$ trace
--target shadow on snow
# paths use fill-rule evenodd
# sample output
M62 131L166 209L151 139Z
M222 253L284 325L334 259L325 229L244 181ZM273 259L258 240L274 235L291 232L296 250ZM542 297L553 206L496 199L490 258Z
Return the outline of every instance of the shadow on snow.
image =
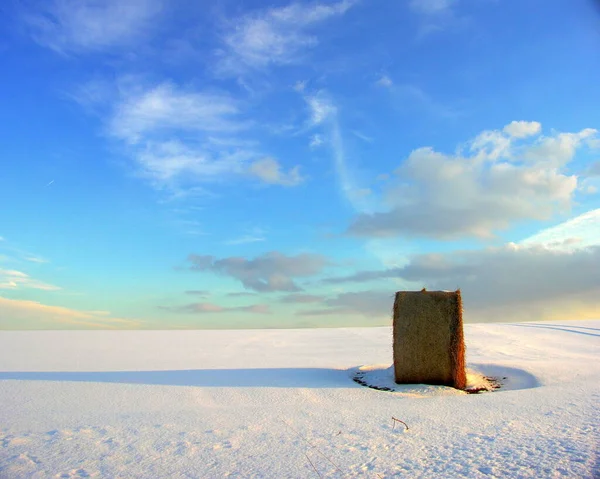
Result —
M315 388L361 388L351 379L358 368L340 369L316 368L258 368L254 369L208 369L186 370L138 371L80 372L0 372L0 380L55 381L109 383L175 386L212 387L230 387ZM537 379L532 375L524 370L492 364L474 364L469 366L486 375L509 378L507 389L525 389L539 386ZM402 385L401 388L410 388L414 385Z

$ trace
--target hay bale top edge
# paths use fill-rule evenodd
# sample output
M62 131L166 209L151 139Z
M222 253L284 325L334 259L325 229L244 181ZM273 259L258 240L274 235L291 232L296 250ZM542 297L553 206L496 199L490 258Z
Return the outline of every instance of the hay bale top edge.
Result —
M438 294L444 295L453 294L460 294L461 290L459 289L454 291L442 290L431 291L427 290L425 288L419 291L398 291L395 293L396 295L401 294Z

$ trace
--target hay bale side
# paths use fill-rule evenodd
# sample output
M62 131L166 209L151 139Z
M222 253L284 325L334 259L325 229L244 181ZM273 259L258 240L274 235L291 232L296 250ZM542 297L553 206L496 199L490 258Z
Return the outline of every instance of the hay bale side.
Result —
M462 318L462 303L460 291L450 292L422 290L418 292L401 291L396 293L393 312L393 347L395 378L396 383L419 383L445 385L461 389L466 388L465 349Z

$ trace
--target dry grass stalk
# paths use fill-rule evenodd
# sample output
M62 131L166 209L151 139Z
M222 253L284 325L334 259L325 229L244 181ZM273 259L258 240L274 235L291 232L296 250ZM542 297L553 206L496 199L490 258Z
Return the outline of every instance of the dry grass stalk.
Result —
M278 419L297 435L297 436L305 442L319 454L331 464L333 465L336 470L344 476L346 475L344 471L326 455L315 445L299 433L292 425L280 418ZM319 473L314 465L306 453L304 453L310 463L317 474L321 477L320 473ZM380 474L375 472L374 474L379 478L384 479Z
M315 466L308 455L308 454L305 453L305 455L308 461L319 478L322 478L322 476L316 468Z
M336 464L316 446L311 442L303 436L290 424L284 420L280 419L281 421L301 439L305 442L319 454L331 464L332 464L337 471L344 475L344 471Z
M407 431L409 428L407 424L405 422L394 417L392 417L393 422L393 426L392 430L394 430L396 422L402 423L405 427Z

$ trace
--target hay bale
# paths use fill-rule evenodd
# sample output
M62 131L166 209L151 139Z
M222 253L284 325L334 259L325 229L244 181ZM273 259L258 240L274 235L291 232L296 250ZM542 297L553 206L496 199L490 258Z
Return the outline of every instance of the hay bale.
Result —
M393 347L395 383L419 383L451 386L460 389L466 388L465 351L462 317L462 304L460 290L455 292L429 291L424 290L417 292L400 291L396 293L393 312Z

